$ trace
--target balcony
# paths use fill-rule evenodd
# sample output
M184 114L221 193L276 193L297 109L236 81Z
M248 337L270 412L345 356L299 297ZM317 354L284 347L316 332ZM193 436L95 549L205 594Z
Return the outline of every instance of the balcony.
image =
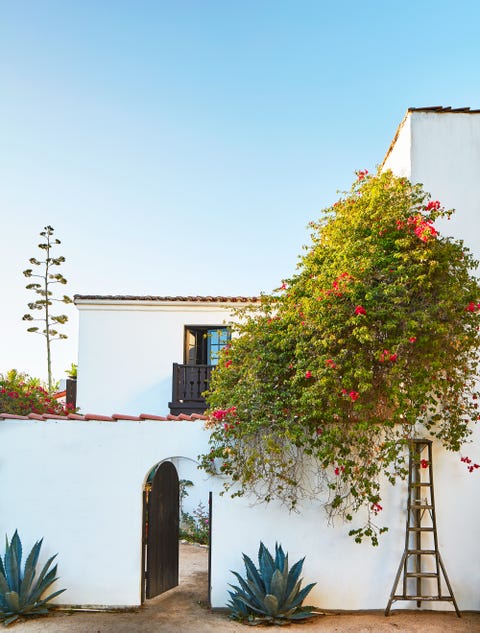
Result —
M214 365L190 365L173 363L173 369L172 392L172 402L169 403L170 413L176 415L183 413L187 414L196 413L203 414L206 408L206 400L200 395L208 389L211 375Z

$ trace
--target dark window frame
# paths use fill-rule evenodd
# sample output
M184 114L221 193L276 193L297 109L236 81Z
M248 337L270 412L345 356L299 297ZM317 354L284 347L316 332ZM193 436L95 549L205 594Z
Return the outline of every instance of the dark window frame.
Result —
M208 332L215 331L223 331L227 332L227 345L231 335L229 326L215 324L211 325L205 325L189 324L184 326L183 362L186 365L212 365L208 362L207 353L207 340ZM195 354L195 363L192 363L189 357L189 343L188 339L189 333L195 333L195 337L202 336L202 349ZM198 349L198 339L194 342ZM201 362L196 362L200 359Z

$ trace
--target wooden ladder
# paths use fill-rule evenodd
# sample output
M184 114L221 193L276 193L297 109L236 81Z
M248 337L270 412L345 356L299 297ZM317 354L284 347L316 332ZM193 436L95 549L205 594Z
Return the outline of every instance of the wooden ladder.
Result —
M423 601L445 601L452 602L458 617L461 617L438 547L434 494L432 459L432 441L425 439L414 439L410 441L407 509L405 543L405 547L394 582L385 614L388 617L393 601L416 601L418 608ZM442 572L448 592L443 594L441 579ZM428 583L431 592L425 591L424 580ZM401 592L397 589L402 576ZM432 580L436 589L432 591Z

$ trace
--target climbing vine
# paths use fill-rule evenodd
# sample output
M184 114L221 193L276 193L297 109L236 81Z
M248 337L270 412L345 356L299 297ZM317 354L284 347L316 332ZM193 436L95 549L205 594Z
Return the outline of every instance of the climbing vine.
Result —
M366 536L376 545L379 533L388 528L375 525L382 510L381 482L384 477L392 484L406 476L406 444L413 435L429 433L451 451L459 451L471 432L471 421L479 419L477 386L480 340L480 285L473 272L477 264L463 243L440 235L434 221L453 215L420 188L387 172L372 176L360 171L350 191L324 212L319 222L311 222L311 244L300 259L297 272L270 295L263 295L258 304L239 311L232 342L223 352L207 397L209 406L210 452L202 456L203 467L213 472L217 467L228 477L225 487L238 496L251 491L261 500L279 499L294 510L301 499L322 498L328 515L352 521L359 510L366 509L366 519L349 530L357 542Z

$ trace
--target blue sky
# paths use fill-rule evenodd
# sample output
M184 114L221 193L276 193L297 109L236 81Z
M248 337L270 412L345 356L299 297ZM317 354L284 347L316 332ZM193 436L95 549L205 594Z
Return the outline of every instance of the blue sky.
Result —
M2 299L0 341L0 372L12 367L45 377L43 339L27 333L21 319L30 298L22 273L30 257L37 255L38 232L47 224L54 226L67 262L62 269L69 282L66 290L72 294L253 294L270 290L293 271L303 243L308 243L307 223L352 183L355 169L373 169L380 163L407 108L434 105L480 107L479 44L480 3L473 0L350 1L262 0L56 0L0 0L0 186ZM77 313L70 307L69 341L54 344L54 373L59 378L77 355Z

